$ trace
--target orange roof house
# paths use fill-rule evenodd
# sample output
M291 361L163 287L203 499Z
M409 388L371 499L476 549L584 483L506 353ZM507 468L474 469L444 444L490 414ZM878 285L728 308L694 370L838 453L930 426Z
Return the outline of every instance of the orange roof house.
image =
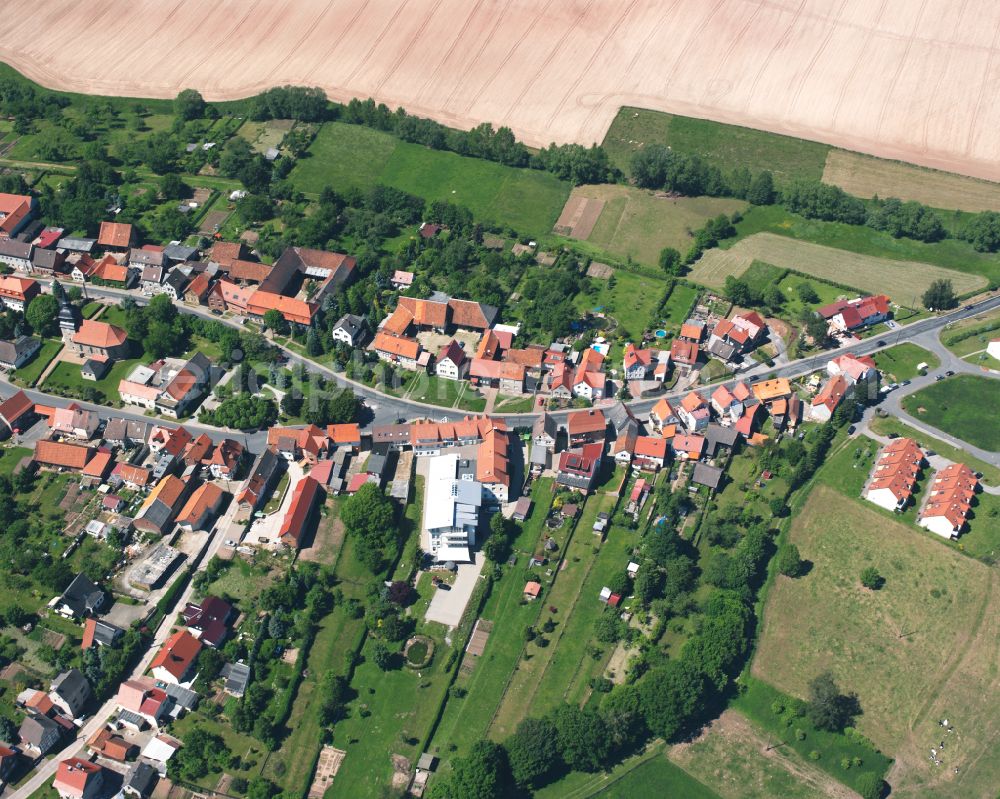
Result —
M697 343L681 339L676 339L671 343L670 356L671 360L682 365L691 366L697 363L700 351Z
M52 467L70 469L78 471L83 470L92 457L93 451L90 447L48 440L40 440L35 443L33 460L40 465Z
M781 398L787 398L791 393L791 387L787 378L777 378L776 379L761 381L753 384L752 389L754 396L761 402L769 402Z
M247 313L262 318L268 310L277 310L289 322L310 326L319 308L318 304L274 294L258 289L249 299L247 305Z
M704 331L704 325L700 323L686 323L681 326L679 334L680 338L689 340L696 343L700 342Z
M127 283L129 275L129 271L127 266L118 263L113 256L109 254L104 256L89 272L89 277L107 282L118 283L123 285Z
M108 222L102 222L97 243L99 247L118 250L123 250L130 249L133 243L134 237L134 232L132 224Z
M375 337L372 347L376 353L394 360L399 359L416 361L420 354L421 346L419 342L414 339L407 338L379 332Z
M292 500L283 520L278 536L283 544L299 549L310 519L314 505L321 492L321 488L319 482L313 478L306 476L298 482L294 490Z
M104 777L105 769L100 765L78 757L74 757L59 762L55 778L52 786L59 795L65 799L88 799L96 797L104 784Z
M220 487L213 483L207 481L197 488L191 495L178 516L177 523L182 526L195 530L203 530L208 528L221 506L226 494Z
M176 684L184 682L189 675L202 648L201 642L186 630L180 630L169 637L150 664L150 668L155 678L168 683Z
M84 319L80 327L72 337L72 344L78 352L89 355L100 354L112 359L117 358L125 353L127 346L127 332L118 326L95 320Z
M17 234L31 214L33 207L33 200L30 196L0 193L0 239L11 238Z

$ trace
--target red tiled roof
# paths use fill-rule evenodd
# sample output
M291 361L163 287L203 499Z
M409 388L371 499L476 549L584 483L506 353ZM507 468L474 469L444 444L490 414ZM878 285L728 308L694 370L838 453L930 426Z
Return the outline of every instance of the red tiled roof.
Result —
M225 493L220 487L213 483L205 482L194 491L178 515L177 523L195 525L201 523L207 513L213 508L217 508Z
M666 438L662 438L645 436L641 436L636 439L634 451L635 457L647 457L664 459L666 456L668 441Z
M202 644L186 630L182 630L175 633L167 640L154 658L150 665L150 669L163 668L178 680L183 678L202 649Z
M287 297L271 292L258 289L248 298L247 309L249 313L262 317L269 310L278 310L287 321L309 325L318 309L318 304Z
M404 358L414 360L419 356L421 348L419 342L414 339L397 336L382 332L379 332L375 337L372 347L377 351Z
M15 427L18 420L23 416L35 410L35 405L28 397L23 390L19 390L1 404L0 402L0 417L10 425Z
M91 448L84 446L48 440L40 440L35 443L34 460L39 463L44 465L68 468L76 470L82 470L91 458L92 452Z
M696 363L699 352L699 348L697 344L693 342L680 339L676 339L672 342L670 353L671 359L682 364L691 365Z
M105 247L124 248L129 246L132 238L133 228L131 224L124 223L102 222L101 225L97 244Z
M467 359L465 353L461 346L453 339L439 351L437 358L439 362L446 359L451 361L458 367Z
M0 232L9 237L30 212L32 199L30 196L0 193Z
M446 327L448 322L449 304L429 300L401 297L397 308L403 308L411 314L415 323L419 326L427 326L441 328Z
M704 329L704 325L697 323L686 323L681 326L679 336L682 338L696 342L700 342Z
M327 426L327 435L336 445L347 444L356 446L360 444L361 436L359 425L356 423L345 423L343 424L331 424Z
M88 462L83 470L83 474L88 476L102 478L104 477L112 461L113 457L111 451L99 450Z
M94 780L98 779L104 769L100 765L78 757L73 757L60 762L56 774L53 786L60 795L66 795L82 797Z
M295 548L299 546L305 525L320 492L320 484L313 478L306 476L296 484L290 506L283 520L279 533L279 537L285 544L294 544Z
M125 330L114 325L95 320L84 319L80 328L73 336L73 342L80 345L102 348L111 348L124 344L128 338Z
M567 417L567 427L568 431L571 436L604 431L607 425L604 414L599 410L591 409L589 410L582 410L569 413Z

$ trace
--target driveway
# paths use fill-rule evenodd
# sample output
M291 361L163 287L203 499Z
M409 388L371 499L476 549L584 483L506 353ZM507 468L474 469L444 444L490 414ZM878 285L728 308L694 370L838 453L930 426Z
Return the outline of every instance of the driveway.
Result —
M436 590L425 615L425 620L438 622L452 629L458 626L480 577L486 559L480 553L473 553L474 562L458 564L455 582L450 586L450 590Z
M288 481L287 488L279 508L274 512L254 521L242 542L252 546L273 547L276 543L282 522L291 504L295 487L304 475L303 467L297 462L288 463Z

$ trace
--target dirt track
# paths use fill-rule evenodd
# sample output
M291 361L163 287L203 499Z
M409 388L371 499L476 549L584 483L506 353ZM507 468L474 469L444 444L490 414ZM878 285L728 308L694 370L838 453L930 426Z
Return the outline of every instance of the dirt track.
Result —
M191 85L213 100L245 96L271 85L290 83L323 86L336 100L365 95L464 128L485 120L508 125L529 144L600 141L619 106L635 105L748 125L825 141L857 150L992 179L1000 179L1000 105L992 101L1000 39L1000 4L988 0L715 0L187 0L7 0L0 29L0 57L43 84L82 92L168 97Z

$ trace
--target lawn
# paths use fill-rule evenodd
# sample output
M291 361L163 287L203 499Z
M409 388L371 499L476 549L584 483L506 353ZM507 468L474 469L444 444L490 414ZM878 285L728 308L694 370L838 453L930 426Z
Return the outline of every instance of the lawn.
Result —
M911 380L919 374L917 368L918 364L927 363L930 370L936 369L940 365L940 361L936 355L919 346L908 342L904 342L874 354L874 359L879 370L883 372L891 382L897 382L905 380Z
M22 458L33 455L33 449L25 447L5 447L0 450L0 475L10 477L14 469Z
M102 307L104 307L104 303L97 301L93 301L84 305L81 311L83 317L88 319L93 318Z
M850 287L869 293L886 293L897 303L911 308L917 307L922 295L934 280L943 279L951 280L957 293L963 294L985 287L987 282L983 276L910 260L897 260L797 239L771 231L753 233L733 243L725 249L708 250L695 265L690 274L691 279L715 288L723 287L727 276L742 277L756 261L763 261L783 269L793 269L808 276Z
M587 185L574 188L571 195L606 201L605 205L592 231L585 241L615 256L632 259L648 266L657 267L660 251L666 247L672 247L683 253L689 249L693 240L692 232L704 226L707 220L721 214L731 215L748 207L744 201L728 198L696 197L659 198L651 191L620 185Z
M41 347L35 357L28 363L13 372L13 378L18 384L30 387L34 386L41 374L64 346L62 340L44 340Z
M821 484L815 488L792 525L789 538L812 565L806 576L793 580L779 576L768 598L752 674L795 696L806 697L808 682L822 670L831 669L841 689L858 693L863 713L857 721L858 729L900 762L891 779L901 796L907 793L901 786L910 785L910 795L959 796L987 795L1000 778L1000 718L982 710L1000 700L1000 690L994 674L995 641L1000 631L1000 598L995 571L936 542ZM939 769L927 760L927 752L945 734L937 723L946 717L957 727ZM875 593L860 586L858 574L870 564L880 570L886 584ZM762 707L752 717L766 715Z
M690 774L697 774L700 780L726 799L770 799L777 796L786 799L809 799L834 795L842 791L835 781L791 747L768 749L774 742L774 737L763 733L739 713L729 710L716 720L694 741L673 746L667 751L670 759Z
M516 396L498 395L494 407L494 412L508 414L527 413L531 412L535 405L535 399L534 395L528 396Z
M252 565L241 557L234 558L220 576L205 589L205 594L230 597L236 605L247 607L253 605L259 597L261 592L280 578L282 569L280 563L271 564L269 555L261 554L257 565Z
M420 372L413 383L413 387L408 399L450 408L454 406L459 397L463 392L466 385L465 381L458 381L446 379Z
M1000 451L1000 426L997 422L1000 417L1000 382L993 378L970 375L958 375L930 385L902 399L903 409L912 416L931 426L988 451Z
M604 313L616 319L619 326L617 330L627 340L639 340L652 321L652 315L663 298L667 285L665 280L616 269L613 281L593 279L599 287L595 296L583 291L575 297L574 302L578 312Z
M376 183L383 183L423 197L429 202L444 200L468 207L478 219L510 226L522 233L538 236L548 232L556 220L569 194L570 185L543 171L508 167L482 159L465 157L401 141L390 135L364 127L334 122L322 126L310 149L311 158L301 159L290 175L297 190L316 195L327 185L340 191L353 187L366 189Z
M145 358L133 358L115 362L103 379L95 381L86 380L82 377L79 363L59 362L44 381L43 388L48 392L68 397L83 399L86 390L95 390L101 395L96 401L102 404L118 407L122 405L118 389L119 382L126 377L135 365L145 362Z
M829 145L748 128L631 107L623 107L612 123L603 143L613 164L629 174L631 155L639 148L652 143L665 144L683 155L698 155L727 173L745 166L752 171L771 169L778 184L783 185L797 179L820 180L824 171Z
M862 198L881 197L895 197L905 200L913 200L939 209L957 209L969 212L1000 211L1000 184L917 166L903 162L880 159L849 151L833 149L828 154L823 175L823 182L841 187L849 193Z
M677 283L673 288L662 311L661 326L665 328L678 328L687 321L695 301L701 292L694 286Z

